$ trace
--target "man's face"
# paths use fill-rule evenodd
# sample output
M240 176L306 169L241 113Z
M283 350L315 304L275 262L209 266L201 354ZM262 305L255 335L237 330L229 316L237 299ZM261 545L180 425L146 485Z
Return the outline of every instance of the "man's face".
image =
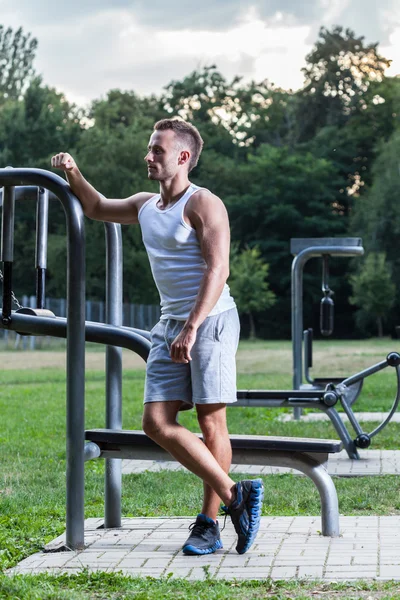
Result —
M148 152L144 159L146 161L148 170L148 179L162 181L173 178L176 174L180 167L180 160L181 150L177 141L175 132L171 130L165 130L163 131L154 131L150 138L148 148Z

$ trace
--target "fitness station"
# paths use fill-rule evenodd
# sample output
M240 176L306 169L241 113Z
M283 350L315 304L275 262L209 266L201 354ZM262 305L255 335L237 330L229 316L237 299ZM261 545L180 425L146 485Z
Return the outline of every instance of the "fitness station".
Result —
M148 331L122 326L122 242L121 225L105 223L106 249L106 324L85 321L85 236L84 217L81 205L64 179L53 173L38 169L0 168L0 186L2 193L1 259L3 276L2 329L15 331L23 335L44 335L67 339L66 458L66 549L79 550L85 547L84 516L84 461L100 458L106 459L104 528L121 528L121 458L171 460L170 456L142 432L122 430L122 347L133 351L146 361L150 347L150 335ZM350 459L359 459L358 448L369 448L372 439L390 422L400 402L400 354L390 351L382 361L360 372L345 377L312 378L311 371L313 364L313 329L303 330L303 272L308 259L322 258L322 293L320 320L320 333L325 336L332 334L334 322L332 291L329 286L329 257L354 257L363 255L362 241L358 238L291 239L292 267L292 310L293 390L238 390L238 403L231 406L292 408L295 419L301 419L303 409L318 409L329 417L338 435L338 440L240 435L230 435L234 464L268 465L288 467L301 471L315 483L321 499L321 531L324 536L336 537L340 535L338 501L334 483L326 468L329 454L345 449ZM13 290L14 219L16 204L23 201L36 202L36 309L21 307L14 311L12 306L15 301ZM67 228L67 318L58 317L45 308L47 248L47 228L49 201L60 201L65 213ZM391 409L380 425L370 432L364 432L353 410L365 379L388 367L394 368L397 388ZM85 341L106 345L106 416L104 429L85 431ZM343 419L345 413L354 432L349 431ZM48 550L61 550L50 545Z

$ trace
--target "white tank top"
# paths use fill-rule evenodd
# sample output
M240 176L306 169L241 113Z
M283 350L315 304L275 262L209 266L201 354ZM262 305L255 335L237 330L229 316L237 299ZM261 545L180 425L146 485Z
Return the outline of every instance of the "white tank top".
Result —
M160 194L154 196L144 203L138 213L138 217L142 232L143 241L148 255L153 276L160 295L161 305L161 320L167 319L186 320L195 302L206 266L205 260L202 256L196 231L185 222L183 217L186 204L193 193L201 188L191 183L184 195L173 205L169 208L162 210L157 207L157 203L160 199ZM215 315L235 307L235 303L229 292L229 286L225 284L221 295L216 304L208 316Z

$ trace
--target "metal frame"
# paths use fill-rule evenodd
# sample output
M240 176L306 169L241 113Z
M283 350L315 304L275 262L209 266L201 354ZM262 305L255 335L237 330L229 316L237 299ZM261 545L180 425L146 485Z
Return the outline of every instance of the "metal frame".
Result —
M347 257L358 256L362 256L364 252L360 238L317 238L311 239L293 238L291 241L291 253L295 255L292 265L292 281L291 296L292 304L291 308L292 316L292 344L293 366L293 389L301 389L302 381L302 351L303 329L303 272L306 264L312 257L337 256ZM294 411L294 418L299 419L301 415L301 409L297 408Z
M58 175L39 169L0 169L0 187L3 187L2 260L12 265L13 230L15 197L37 200L37 188L49 190L62 204L66 216L67 228L67 319L57 319L14 313L3 318L1 327L29 334L40 334L67 338L67 396L66 427L66 547L78 550L84 548L84 496L85 422L85 339L109 345L107 349L106 418L107 423L114 426L120 425L121 405L121 349L112 346L128 347L146 359L149 349L149 342L137 332L128 328L119 327L122 323L122 247L120 226L110 223L105 224L108 249L107 276L107 319L112 325L85 322L85 246L84 217L81 204L73 194L68 184ZM121 470L114 460L107 465L105 482L106 508L106 521L117 527L120 522L120 510L117 503L121 493ZM38 258L43 262L43 241L45 236L43 227L40 234Z
M48 189L58 197L65 211L67 227L67 301L68 305L67 320L67 413L66 417L67 459L66 485L67 501L67 545L75 549L84 548L84 430L85 390L84 380L85 368L85 243L84 218L81 205L77 198L73 195L69 186L61 177L47 171L36 169L0 169L0 186L4 186L4 201L8 191L19 185L31 185Z

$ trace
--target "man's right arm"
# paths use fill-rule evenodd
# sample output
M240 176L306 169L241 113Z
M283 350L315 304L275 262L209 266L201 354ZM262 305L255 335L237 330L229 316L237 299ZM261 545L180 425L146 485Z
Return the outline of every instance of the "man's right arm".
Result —
M138 213L141 207L153 194L145 192L138 193L125 199L105 199L97 191L82 175L74 159L67 153L60 153L52 157L51 162L52 166L65 172L68 182L73 192L81 202L83 209L85 215L92 219L124 224L129 224L138 223Z

